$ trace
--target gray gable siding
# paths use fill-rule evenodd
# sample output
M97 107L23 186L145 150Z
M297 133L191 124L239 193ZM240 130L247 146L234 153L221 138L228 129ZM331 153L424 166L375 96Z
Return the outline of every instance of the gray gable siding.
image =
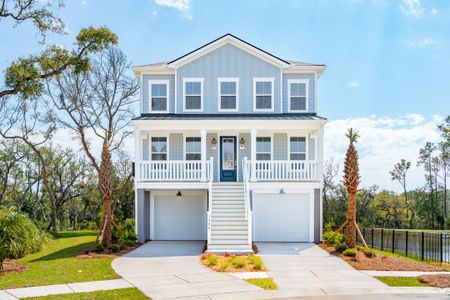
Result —
M220 77L235 77L239 78L239 113L253 113L253 77L272 77L275 79L274 84L274 112L280 112L280 87L281 73L279 68L260 59L230 44L227 44L177 69L177 113L183 113L183 78L204 78L203 89L203 113L218 113L218 84L217 79Z
M283 76L283 113L287 113L289 108L288 97L288 80L293 79L305 79L309 80L308 102L309 106L308 108L308 112L316 112L316 96L315 73L284 73Z
M162 74L156 75L144 74L142 78L141 89L142 94L142 98L141 113L149 113L149 105L150 101L149 94L149 81L154 80L169 80L169 112L174 112L175 87L175 76L171 74Z

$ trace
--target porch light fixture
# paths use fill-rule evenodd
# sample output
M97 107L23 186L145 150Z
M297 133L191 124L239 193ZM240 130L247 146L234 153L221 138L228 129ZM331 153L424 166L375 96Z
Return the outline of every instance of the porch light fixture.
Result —
M279 195L280 194L286 194L284 190L285 189L280 189Z
M242 137L239 141L240 150L241 149L245 149L245 141Z
M211 141L211 143L212 149L216 149L217 147L217 142L216 138L213 138Z
M180 190L179 189L176 195L177 197L182 196L182 194Z

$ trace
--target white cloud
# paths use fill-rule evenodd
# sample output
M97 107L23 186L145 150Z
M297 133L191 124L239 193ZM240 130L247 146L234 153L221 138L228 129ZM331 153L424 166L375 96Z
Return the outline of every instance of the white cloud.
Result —
M428 141L434 142L439 140L439 135L435 128L442 122L443 117L437 116L426 118L419 114L409 114L398 118L378 117L374 116L331 121L325 127L325 147L324 152L325 160L333 158L340 164L340 172L339 181L342 177L343 163L348 143L345 133L348 128L353 127L359 131L361 137L357 144L360 160L360 168L362 180L362 186L378 185L382 188L398 191L402 190L397 183L390 180L389 170L402 158L412 162L412 166L409 173L408 188L415 188L424 184L424 174L422 168L416 166L419 150Z
M360 86L360 83L357 81L352 80L354 81L349 81L347 84L348 87L353 88Z
M88 4L87 0L81 0L81 6L87 6Z
M182 13L183 17L189 20L193 19L192 15L190 11L192 6L192 4L191 0L154 0L156 4L160 6L165 7L173 8L178 10Z
M416 47L420 48L432 46L438 46L441 44L433 38L428 36L426 36L424 37L413 39L404 39L404 40L408 45L412 47Z
M154 11L150 14L154 17L157 17L158 15L157 11Z
M402 0L402 4L400 6L401 11L406 15L409 16L416 17L416 18L424 16L428 14L426 9L422 6L421 0ZM432 15L436 15L439 11L435 8L432 8L430 13L429 14Z

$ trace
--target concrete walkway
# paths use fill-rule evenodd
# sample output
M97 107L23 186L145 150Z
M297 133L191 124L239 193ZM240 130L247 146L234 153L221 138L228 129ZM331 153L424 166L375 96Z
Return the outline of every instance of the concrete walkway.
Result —
M51 295L62 294L78 293L85 292L90 292L102 290L110 290L134 287L129 283L122 279L117 279L115 280L95 281L75 283L41 286L22 288L0 290L0 300L8 300L24 298L29 297L34 297Z
M446 271L438 272L440 271L434 272L428 272L408 271L359 271L367 275L372 276L382 276L403 277L417 277L423 275L438 275L442 274L446 275L450 275L450 272L444 272Z

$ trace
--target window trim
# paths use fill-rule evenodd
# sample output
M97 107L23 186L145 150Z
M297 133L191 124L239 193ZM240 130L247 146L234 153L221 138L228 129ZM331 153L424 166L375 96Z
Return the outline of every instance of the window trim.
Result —
M309 154L308 156L309 148L309 141L308 136L300 134L291 134L289 135L288 136L288 155L287 160L290 161L301 161L303 160L291 160L291 137L301 137L305 138L305 159L304 161L308 161L309 159ZM302 152L292 152L293 154L300 153Z
M200 152L187 152L187 144L186 139L189 138L200 138L200 146L202 143L201 136L199 135L191 134L187 135L183 134L183 160L186 161L202 161L201 149L200 148ZM188 160L186 157L187 154L191 154L193 153L199 153L200 155L200 160Z
M153 152L152 149L152 138L166 138L166 160L164 161L169 161L170 159L169 155L170 151L169 145L170 145L169 135L150 135L148 136L149 144L149 161L160 161L158 160L153 160L152 157Z
M275 78L273 77L265 77L267 78L259 77L254 77L253 80L253 111L256 112L274 112L274 84ZM259 82L271 82L271 108L269 109L258 109L256 106L256 83Z
M149 113L169 113L170 109L169 106L170 100L170 93L169 89L170 85L170 80L149 80L148 83L149 84L148 89ZM152 104L152 84L165 84L166 86L167 93L166 94L166 110L164 111L153 111Z
M219 77L217 82L218 86L218 111L221 112L238 112L239 110L239 78L231 77ZM236 108L234 109L222 109L221 106L221 99L222 95L221 90L221 83L223 82L234 82L236 85L236 95L235 93L236 99Z
M307 79L288 79L287 84L288 82L288 112L308 112L309 108L309 80ZM295 84L296 83L303 83L306 85L305 90L306 93L305 94L306 99L305 100L305 110L297 110L291 109L291 84Z
M191 78L187 77L189 78L184 78L182 79L183 85L183 111L186 112L203 112L203 104L204 92L203 88L204 82L204 78ZM200 82L200 109L187 109L186 106L186 83L188 83L189 82Z
M259 135L256 137L255 152L255 157L256 161L260 161L257 159L257 155L260 154L270 154L270 159L268 160L262 160L265 161L272 161L274 160L273 151L274 144L273 141L273 134L261 134L263 135ZM257 149L258 138L270 138L270 153L268 152L258 152Z

